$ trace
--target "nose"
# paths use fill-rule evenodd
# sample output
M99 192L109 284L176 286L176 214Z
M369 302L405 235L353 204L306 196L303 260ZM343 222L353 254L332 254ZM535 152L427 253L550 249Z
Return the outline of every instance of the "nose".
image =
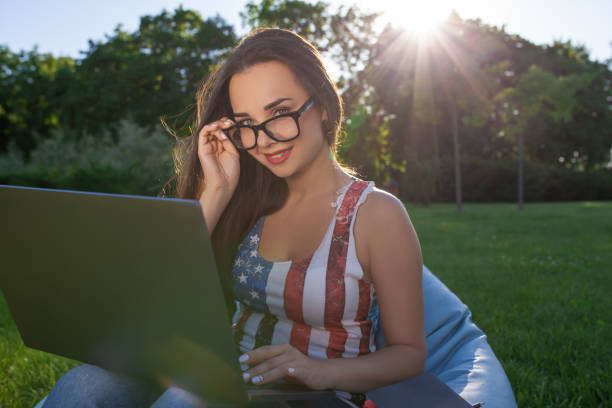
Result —
M260 147L264 148L272 144L276 143L276 141L269 137L263 129L258 130L257 141L257 145Z

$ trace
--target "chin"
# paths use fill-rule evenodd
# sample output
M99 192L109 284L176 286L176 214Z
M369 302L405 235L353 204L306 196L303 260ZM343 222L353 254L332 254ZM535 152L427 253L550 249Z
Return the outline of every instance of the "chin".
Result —
M289 177L294 174L296 172L294 168L290 166L280 167L282 166L273 166L263 164L269 170L276 176L280 178L285 178Z

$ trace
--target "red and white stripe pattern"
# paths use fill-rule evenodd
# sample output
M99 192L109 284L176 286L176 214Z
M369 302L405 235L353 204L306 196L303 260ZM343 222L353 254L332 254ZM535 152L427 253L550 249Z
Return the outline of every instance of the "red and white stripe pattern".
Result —
M357 209L374 187L374 182L354 180L346 188L339 200L341 204L337 209L324 238L315 252L308 258L284 262L271 262L264 259L258 253L259 240L263 223L263 216L256 224L240 246L234 263L233 280L236 295L241 304L241 312L235 320L235 336L242 353L266 344L280 344L289 343L310 357L320 359L343 357L356 357L375 350L371 321L368 316L375 295L373 285L363 281L363 272L356 255L353 230Z

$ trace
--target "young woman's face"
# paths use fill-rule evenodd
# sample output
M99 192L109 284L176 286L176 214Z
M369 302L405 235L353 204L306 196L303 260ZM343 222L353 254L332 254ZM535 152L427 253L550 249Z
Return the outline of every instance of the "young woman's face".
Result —
M311 97L304 87L300 85L290 68L281 62L271 61L253 65L243 72L233 75L229 84L229 95L236 122L252 125L256 125L277 115L298 110ZM299 117L300 136L287 142L279 142L272 139L261 129L257 136L257 146L247 152L279 177L288 177L303 169L325 150L330 150L323 133L322 125L325 115L318 106L314 105Z

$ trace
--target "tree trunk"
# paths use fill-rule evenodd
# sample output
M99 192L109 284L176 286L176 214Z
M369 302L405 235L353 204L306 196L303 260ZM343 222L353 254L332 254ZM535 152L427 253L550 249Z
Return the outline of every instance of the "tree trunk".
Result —
M460 214L462 211L462 199L461 186L460 163L459 153L458 130L457 115L456 104L456 100L453 94L450 105L451 107L452 129L453 135L454 157L455 167L455 181L456 199L457 209Z
M437 129L437 122L434 118L433 131L433 138L432 142L433 146L433 156L431 174L432 179L431 190L431 194L434 195L437 191L438 184L437 184L440 171L440 164L439 145Z
M522 211L523 207L523 143L522 132L518 136L518 201L519 211Z

